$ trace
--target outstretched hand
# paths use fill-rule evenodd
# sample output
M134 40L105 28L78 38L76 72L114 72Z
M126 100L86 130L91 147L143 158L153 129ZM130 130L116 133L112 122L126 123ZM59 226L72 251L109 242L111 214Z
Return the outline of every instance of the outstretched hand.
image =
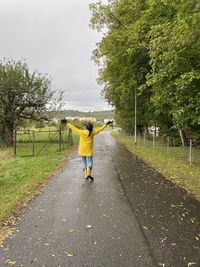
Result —
M105 124L108 125L110 124L113 123L113 121L109 121Z
M61 120L62 125L63 124L67 124L68 121L64 118L62 119Z

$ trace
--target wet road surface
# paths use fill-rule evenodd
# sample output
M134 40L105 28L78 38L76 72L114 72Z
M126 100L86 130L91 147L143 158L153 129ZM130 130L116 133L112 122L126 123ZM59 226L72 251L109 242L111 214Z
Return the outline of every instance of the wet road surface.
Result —
M128 267L165 266L169 267L200 266L200 203L191 197L183 190L168 181L147 166L115 141L107 131L97 136L95 140L95 150L93 175L95 179L94 183L85 180L81 168L81 161L76 154L71 157L63 170L50 179L42 194L33 200L27 208L23 210L16 226L17 231L5 243L4 247L0 252L0 267L11 266L57 267L69 266L74 267L84 266L91 267L106 267L117 266Z

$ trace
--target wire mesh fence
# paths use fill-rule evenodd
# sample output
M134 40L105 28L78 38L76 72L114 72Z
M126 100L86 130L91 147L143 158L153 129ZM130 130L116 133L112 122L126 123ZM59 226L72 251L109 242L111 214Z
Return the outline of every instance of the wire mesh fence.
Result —
M23 131L19 130L14 132L14 156L33 156L42 155L53 152L62 150L67 149L67 146L71 146L73 143L72 135L71 130L55 129L57 130L25 130Z
M137 147L149 150L154 150L160 153L166 153L168 157L173 158L186 162L188 162L188 164L193 164L197 166L200 166L200 146L197 146L195 142L191 139L188 140L188 146L184 147L177 143L173 136L167 136L164 138L157 136L154 134L149 134L145 133L142 135L138 135L136 139L137 141ZM123 135L129 136L133 141L134 143L135 137L134 135L133 135L120 130L119 132Z

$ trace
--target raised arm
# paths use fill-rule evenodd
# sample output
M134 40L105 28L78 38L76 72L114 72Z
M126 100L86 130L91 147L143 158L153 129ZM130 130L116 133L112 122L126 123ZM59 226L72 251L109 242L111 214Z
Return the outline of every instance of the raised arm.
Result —
M99 133L104 129L106 128L107 124L106 124L102 126L94 129L93 132L94 136L95 135Z
M113 121L109 121L101 127L97 128L93 130L93 134L95 135L99 133L104 129L106 128L106 126L112 123L113 123Z
M69 122L67 122L67 127L69 128L80 135L82 131L82 130L76 127L72 124Z

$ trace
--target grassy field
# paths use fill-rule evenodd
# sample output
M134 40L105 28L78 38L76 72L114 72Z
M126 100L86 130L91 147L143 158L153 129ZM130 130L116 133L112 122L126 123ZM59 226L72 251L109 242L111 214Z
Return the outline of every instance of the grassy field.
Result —
M151 144L149 144L146 140L145 145L142 140L139 140L139 144L135 147L133 137L125 136L113 131L112 134L118 141L126 146L129 151L136 155L148 164L164 175L164 176L183 187L193 194L200 200L200 150L198 149L194 150L193 155L194 159L194 163L190 165L187 161L188 148L176 147L170 147L168 153L166 147L162 145L163 146L157 146L153 149Z
M22 203L26 203L34 194L39 187L44 183L47 178L55 172L55 170L62 166L64 163L65 157L68 156L72 148L66 148L59 152L59 145L54 143L46 147L39 155L34 157L30 156L32 149L31 144L27 143L18 143L17 148L17 154L24 157L17 156L16 158L13 158L13 150L9 149L5 150L0 150L0 201L1 205L0 212L0 225L19 207ZM35 144L37 152L44 144L43 142ZM73 135L74 144L78 143L78 135Z

